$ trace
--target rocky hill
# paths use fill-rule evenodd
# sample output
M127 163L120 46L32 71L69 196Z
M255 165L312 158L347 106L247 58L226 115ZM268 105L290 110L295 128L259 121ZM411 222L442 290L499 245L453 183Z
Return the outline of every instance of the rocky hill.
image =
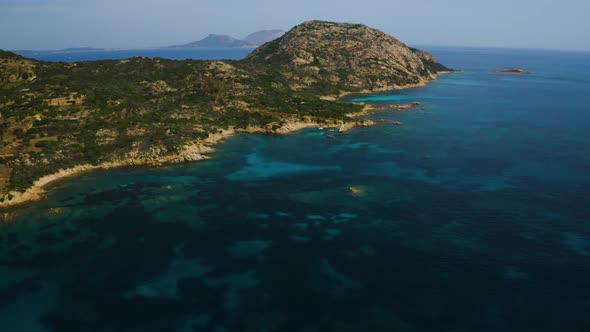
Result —
M257 49L248 56L249 61L279 65L284 72L302 88L308 87L318 83L334 85L343 90L376 90L394 88L406 85L422 83L434 79L437 73L448 69L437 63L433 56L428 53L411 48L389 35L361 24L350 24L319 21L309 21L297 26L281 37Z
M0 50L0 89L8 89L21 83L22 82L31 81L35 78L33 62L13 53Z
M409 48L392 37L363 25L311 21L296 27L278 39L264 45L241 61L179 61L138 57L130 59L72 63L45 62L27 59L9 52L0 52L0 208L38 197L44 184L80 171L129 165L156 164L202 159L210 146L228 133L239 131L253 132L284 133L309 126L346 128L367 123L349 116L362 110L360 105L327 100L324 96L353 92L412 86L429 81L445 68L427 53Z

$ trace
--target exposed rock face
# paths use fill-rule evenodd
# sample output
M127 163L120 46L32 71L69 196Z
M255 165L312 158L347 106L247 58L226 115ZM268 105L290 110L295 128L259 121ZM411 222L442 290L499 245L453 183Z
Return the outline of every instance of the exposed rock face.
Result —
M438 63L431 54L410 48L395 38L379 31L360 24L352 24L317 21L310 21L297 26L280 38L262 46L250 54L247 59L253 61L275 63L282 65L288 75L292 75L291 79L297 79L302 87L309 87L318 82L327 82L347 90L381 89L398 86L417 84L433 79L437 73L448 69Z
M143 83L148 87L153 94L158 95L163 95L167 93L167 92L174 91L174 89L169 86L165 81L161 80L158 80L154 82L149 82L145 81L141 83Z
M3 51L0 50L0 89L12 83L16 83L35 80L34 64L33 61L31 61L15 54Z

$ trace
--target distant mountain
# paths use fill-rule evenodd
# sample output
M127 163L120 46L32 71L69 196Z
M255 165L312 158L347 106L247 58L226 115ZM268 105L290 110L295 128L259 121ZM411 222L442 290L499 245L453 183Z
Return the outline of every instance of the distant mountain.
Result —
M166 48L254 48L281 37L285 32L281 30L263 30L252 33L242 40L226 35L218 35L212 34L201 40L181 45L170 46Z
M262 45L278 38L285 34L285 32L281 30L263 30L252 33L243 39L250 44L257 45Z
M257 46L257 45L225 35L219 35L211 34L204 39L186 44L167 47L170 48L253 48Z
M203 39L185 44L163 47L164 48L186 49L205 48L213 49L236 48L255 48L282 36L285 32L281 30L261 30L251 34L242 40L226 35L211 34ZM90 52L98 52L112 49L86 47L80 48L70 48L55 50L15 50L14 52L26 57L31 57L37 55Z

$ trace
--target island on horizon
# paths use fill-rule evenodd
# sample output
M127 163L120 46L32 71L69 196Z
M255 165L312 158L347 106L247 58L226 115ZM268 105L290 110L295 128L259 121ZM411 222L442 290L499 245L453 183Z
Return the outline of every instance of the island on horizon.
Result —
M239 39L226 35L210 34L206 37L200 40L179 45L155 47L156 48L144 48L147 49L234 49L253 49L282 36L285 32L278 29L272 30L261 30L250 34L243 39ZM50 50L13 50L14 53L27 57L38 55L59 54L84 53L95 52L129 50L133 50L135 48L108 48L86 47L75 47L71 48Z
M361 24L308 21L258 48L244 59L237 61L180 61L140 57L129 59L74 63L56 63L37 61L4 51L0 52L0 93L2 145L0 149L0 207L13 206L41 198L48 183L84 171L135 165L158 165L206 159L213 145L238 132L283 134L316 125L345 131L354 127L370 125L371 121L357 118L364 105L336 101L338 97L351 93L365 93L421 86L449 70L429 53L409 47L391 36Z
M509 74L529 74L531 73L523 69L515 68L505 68L507 69L496 70L496 73Z

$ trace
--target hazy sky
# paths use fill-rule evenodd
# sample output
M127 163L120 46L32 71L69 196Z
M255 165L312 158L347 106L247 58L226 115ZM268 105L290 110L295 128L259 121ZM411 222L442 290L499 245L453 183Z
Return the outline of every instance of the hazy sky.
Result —
M200 39L210 33L227 34L241 38L256 30L276 28L286 30L303 21L313 19L362 23L382 30L411 45L439 45L569 49L576 50L590 50L590 0L355 0L249 0L18 0L0 0L0 49L51 49L86 46L116 48L161 46L184 43Z

